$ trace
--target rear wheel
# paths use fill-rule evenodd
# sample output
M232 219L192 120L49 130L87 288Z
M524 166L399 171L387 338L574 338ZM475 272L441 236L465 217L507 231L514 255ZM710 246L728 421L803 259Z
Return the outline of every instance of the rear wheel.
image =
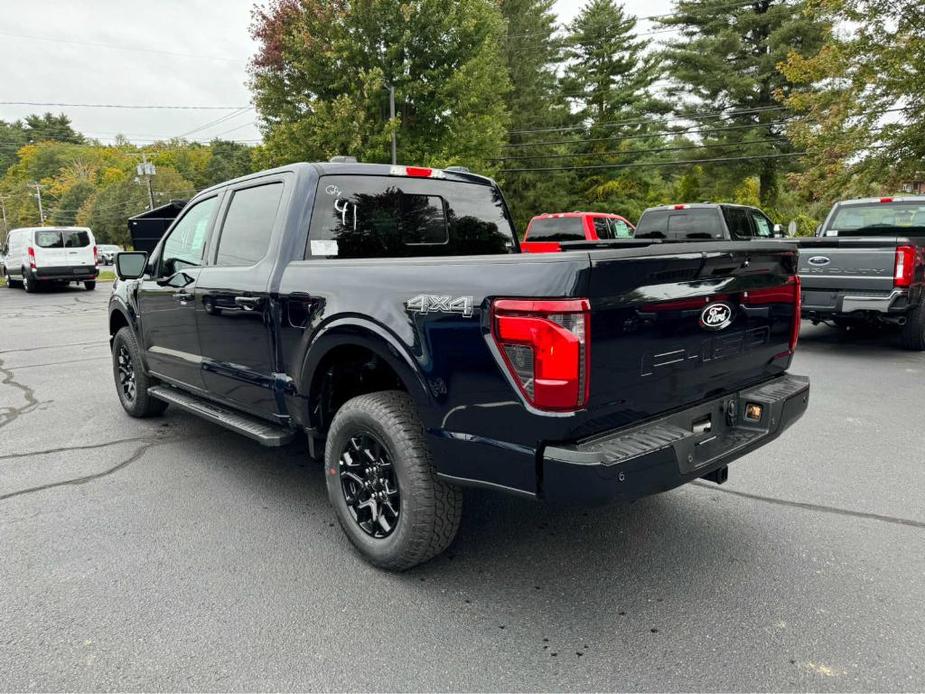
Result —
M93 281L85 281L84 284L86 290L91 291L95 289L96 285L96 280L91 280Z
M144 418L162 414L167 406L167 402L148 396L148 387L153 383L144 369L136 339L130 328L124 326L117 333L113 341L112 351L113 373L120 402L127 413L133 417Z
M906 323L902 328L900 339L902 347L905 349L915 351L925 351L925 304L920 304L908 314Z
M460 522L462 507L462 491L438 479L423 437L423 428L409 396L399 391L384 391L355 397L344 404L335 416L328 435L325 453L326 480L328 495L341 525L351 542L369 562L384 569L401 571L425 562L445 550L455 537Z
M38 282L33 278L29 272L23 269L22 276L22 285L26 293L31 293L37 291L38 287Z

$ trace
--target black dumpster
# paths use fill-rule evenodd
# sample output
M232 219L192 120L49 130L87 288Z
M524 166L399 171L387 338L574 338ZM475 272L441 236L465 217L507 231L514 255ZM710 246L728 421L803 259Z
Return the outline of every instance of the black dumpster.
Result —
M152 252L157 244L174 220L188 202L184 200L173 200L169 203L129 218L128 227L134 250Z

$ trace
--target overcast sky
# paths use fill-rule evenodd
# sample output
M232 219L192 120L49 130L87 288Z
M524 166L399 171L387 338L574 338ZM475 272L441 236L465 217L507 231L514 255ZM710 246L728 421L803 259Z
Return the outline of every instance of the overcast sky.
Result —
M0 101L135 105L176 105L249 107L250 95L246 85L246 65L255 48L248 31L253 0L42 0L0 0ZM14 120L34 111L65 112L81 132L108 142L119 132L138 143L177 136L206 140L218 134L228 139L253 142L259 138L253 110L152 110L0 105L0 120ZM664 13L671 10L671 0L624 0L628 10L640 16ZM582 4L581 0L557 0L556 9L562 22L572 19Z

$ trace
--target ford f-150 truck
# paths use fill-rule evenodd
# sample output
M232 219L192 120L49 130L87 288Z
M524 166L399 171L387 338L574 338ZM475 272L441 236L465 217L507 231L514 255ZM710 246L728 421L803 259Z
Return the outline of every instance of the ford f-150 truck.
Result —
M397 571L425 561L445 549L456 534L462 506L461 486L478 485L538 500L587 503L634 500L700 478L724 482L728 463L774 439L805 412L809 380L787 373L798 338L800 293L795 248L777 242L664 244L582 252L522 255L502 193L491 180L464 171L354 163L302 163L256 174L202 191L183 210L151 255L121 252L109 312L114 377L121 404L132 417L153 416L174 405L274 447L304 434L311 457L323 458L328 497L348 538L371 563Z
M843 329L861 325L891 324L901 327L900 341L905 349L925 351L925 196L919 197L888 197L848 200L836 203L817 233L817 237L800 240L799 271L803 286L803 316L817 323L830 320Z
M640 218L635 233L635 238L645 238L675 240L740 240L767 239L784 236L780 225L772 222L764 212L757 208L745 205L709 203L684 203L658 206L646 209Z

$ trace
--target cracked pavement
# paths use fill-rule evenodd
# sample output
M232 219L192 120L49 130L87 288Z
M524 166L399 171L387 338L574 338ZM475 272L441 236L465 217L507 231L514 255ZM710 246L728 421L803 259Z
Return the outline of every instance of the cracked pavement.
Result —
M483 492L467 492L463 528L447 555L406 574L390 576L357 559L328 509L320 467L307 460L300 444L270 450L171 408L163 418L139 421L124 416L114 392L106 333L107 284L90 293L75 289L34 294L0 288L0 690L551 690L725 690L920 691L925 689L925 461L920 433L925 382L925 356L899 351L888 337L842 342L834 329L806 325L793 371L813 377L810 411L780 440L733 464L726 486L698 483L621 508L557 509Z

